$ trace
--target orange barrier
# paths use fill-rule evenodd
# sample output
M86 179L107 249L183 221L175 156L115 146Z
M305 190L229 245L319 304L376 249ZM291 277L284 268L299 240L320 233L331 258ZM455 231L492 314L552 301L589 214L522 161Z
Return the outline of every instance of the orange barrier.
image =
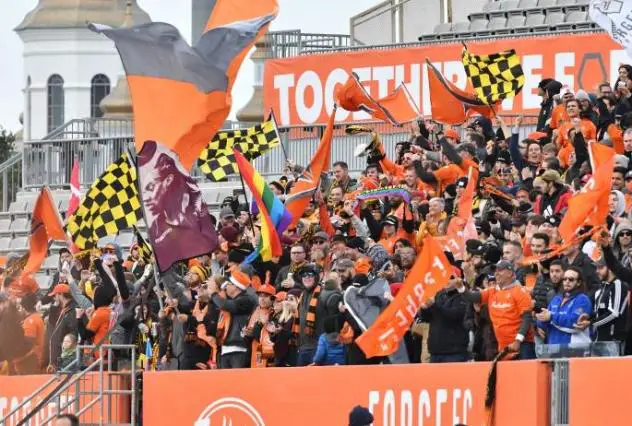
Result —
M49 375L33 375L31 376L0 376L0 419L4 418L12 409L16 407L53 377ZM130 421L130 405L129 396L114 395L104 397L104 420L108 423L125 423ZM8 420L4 426L14 425L33 409L59 384L63 377L52 383L31 402L27 404L15 415ZM82 395L79 407L84 406L97 396L99 388L99 377L97 373L87 375L80 380L80 387L82 392L92 392L96 394ZM110 390L130 390L129 376L124 377L113 374L104 374L104 389ZM51 400L28 424L32 426L37 426L56 413L56 400ZM98 423L101 416L100 402L99 402L80 417L81 423ZM61 397L62 405L75 396L76 388L74 384ZM74 410L66 410L70 413Z
M429 97L426 58L432 61L446 78L462 89L466 87L467 79L461 60L462 46L458 40L416 47L341 52L300 56L292 58L266 61L264 76L264 102L266 111L273 108L280 126L325 123L333 108L335 88L347 81L349 72L355 72L363 85L375 99L381 98L393 92L401 82L405 82L412 97L425 115L431 114ZM526 79L524 88L515 100L506 100L499 114L535 113L539 111L541 98L537 96L537 85L543 78L552 77L576 90L595 91L598 82L609 81L613 84L617 77L618 64L630 62L623 49L604 33L583 33L473 41L467 43L471 52L484 54L514 48L520 56ZM336 117L336 121L357 121L370 119L367 113L361 112L350 113L339 108Z
M573 426L618 425L632 424L632 414L627 405L630 401L630 379L632 375L632 363L630 358L601 358L583 359L579 358L569 360L569 424Z
M485 390L490 363L462 363L458 364L444 364L286 368L144 373L143 416L146 425L186 425L205 426L227 424L246 426L278 426L289 425L314 426L347 424L349 411L358 404L368 407L375 415L374 426L394 426L453 425L459 423L478 425L483 423ZM549 418L549 386L550 368L544 363L533 361L520 362L500 362L498 371L496 417L496 425L529 426L547 425Z

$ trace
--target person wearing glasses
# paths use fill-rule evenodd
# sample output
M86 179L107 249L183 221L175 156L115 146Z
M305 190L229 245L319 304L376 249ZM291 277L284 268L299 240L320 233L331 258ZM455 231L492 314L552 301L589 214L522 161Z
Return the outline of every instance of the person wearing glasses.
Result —
M629 269L632 268L632 224L626 221L624 221L616 226L614 234L614 243L612 248L615 256L621 261L622 266Z
M583 345L588 346L591 341L590 331L588 327L584 327L581 322L592 314L592 302L586 294L585 284L582 279L581 270L575 267L569 267L564 272L561 289L549 303L546 308L536 307L537 330L539 335L550 345L556 344L572 346Z
M275 284L276 291L287 291L296 286L300 286L298 279L298 277L294 278L294 274L304 265L306 264L307 254L305 246L301 243L295 243L290 249L290 264L285 266L280 269L276 277Z

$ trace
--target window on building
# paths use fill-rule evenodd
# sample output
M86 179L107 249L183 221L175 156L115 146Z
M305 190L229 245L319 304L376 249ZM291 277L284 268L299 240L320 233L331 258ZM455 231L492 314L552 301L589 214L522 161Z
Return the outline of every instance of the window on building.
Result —
M64 99L64 79L59 75L55 74L48 78L47 87L47 128L49 133L56 128L64 124L64 108L65 104Z
M108 77L102 74L98 74L93 77L91 81L91 117L96 118L102 117L103 113L99 106L100 102L110 93L110 81Z

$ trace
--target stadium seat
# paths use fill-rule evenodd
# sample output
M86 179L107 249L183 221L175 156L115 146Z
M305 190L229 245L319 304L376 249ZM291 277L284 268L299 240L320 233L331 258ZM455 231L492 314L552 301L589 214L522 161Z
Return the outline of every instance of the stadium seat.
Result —
M452 23L441 23L437 25L436 25L434 29L434 33L439 34L446 34L451 32L452 30Z
M507 30L507 32L510 32L507 27L507 18L501 17L497 18L494 18L489 21L488 29L489 29L497 33L498 33L503 30Z
M26 210L26 202L22 200L15 200L9 207L9 212L13 214L18 213L24 213Z
M68 209L68 207L70 199L65 197L59 199L58 206L60 213L65 213Z
M135 237L134 233L128 232L123 232L118 235L118 236L116 240L117 242L122 248L127 249L133 244Z
M502 2L495 1L491 1L482 6L484 7L481 9L485 12L490 12L495 11L500 9L500 3Z
M532 9L536 8L538 3L537 0L520 0L518 5L518 9L523 10Z
M538 7L541 8L546 8L553 7L557 6L557 0L539 0L538 3Z
M513 30L517 30L525 27L525 17L520 15L521 16L510 16L508 19L507 23L507 27ZM526 32L528 32L528 28L527 27Z
M15 218L11 223L9 228L11 232L18 233L25 233L27 232L29 227L29 223L28 219L24 218Z
M9 247L12 251L23 251L27 250L27 237L24 236L20 236L15 238L11 240Z
M500 10L509 11L509 10L513 10L518 8L519 1L517 0L506 0L500 2Z
M48 257L45 260L43 264L43 269L55 269L58 267L59 261L59 254L53 254Z
M11 223L11 219L9 218L1 218L0 221L0 235L9 235L11 234L10 227Z
M588 12L584 11L576 10L577 11L572 11L566 14L566 17L564 25L567 26L567 29L587 29L592 27L592 23L588 17Z
M577 4L576 0L557 0L557 5L560 6L565 7L576 6Z
M0 239L0 251L8 251L10 245L11 239L10 237L3 237L1 238Z
M460 35L463 33L468 33L469 31L470 23L468 22L455 22L457 23L453 23L452 30L455 33L459 33Z
M487 31L488 25L488 21L486 20L477 20L470 23L470 31L479 33L485 31Z
M546 15L545 24L550 27L556 27L560 24L564 24L565 17L564 13L560 12L553 12Z
M546 25L544 25L545 15L540 13L536 14L530 14L526 17L525 26L526 28L530 28L534 31L546 31L547 29Z

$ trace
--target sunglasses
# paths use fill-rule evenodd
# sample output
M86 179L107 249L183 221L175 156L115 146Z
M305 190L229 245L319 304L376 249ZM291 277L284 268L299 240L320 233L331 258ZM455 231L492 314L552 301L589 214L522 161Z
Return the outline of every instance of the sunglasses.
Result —
M313 244L318 245L323 244L327 241L321 239L317 239L313 241Z
M108 254L113 254L115 253L114 249L105 249L104 248L103 253Z
M578 278L570 277L565 277L564 276L563 281L568 282L574 282L578 281Z
M623 231L621 232L620 232L619 236L629 237L632 236L632 232L630 231Z

